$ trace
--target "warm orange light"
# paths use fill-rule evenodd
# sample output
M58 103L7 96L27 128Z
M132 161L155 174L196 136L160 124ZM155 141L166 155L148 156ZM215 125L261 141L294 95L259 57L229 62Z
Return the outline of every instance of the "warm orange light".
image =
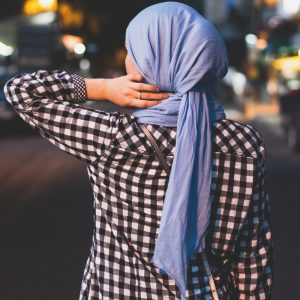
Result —
M262 38L260 38L259 40L258 38L256 45L257 49L262 50L264 50L267 46L268 45L266 40Z
M62 36L62 42L63 44L69 52L73 52L77 44L81 44L83 43L83 39L82 38L78 36L70 35L67 34Z
M25 14L31 15L43 12L53 12L57 11L58 5L57 0L26 0L24 4L23 10Z
M79 10L74 9L72 6L66 3L62 3L59 7L59 15L60 13L62 23L65 28L77 28L82 26L83 25L84 17L83 12Z
M263 0L264 4L268 6L273 7L277 6L278 2L278 0L264 0L264 2Z

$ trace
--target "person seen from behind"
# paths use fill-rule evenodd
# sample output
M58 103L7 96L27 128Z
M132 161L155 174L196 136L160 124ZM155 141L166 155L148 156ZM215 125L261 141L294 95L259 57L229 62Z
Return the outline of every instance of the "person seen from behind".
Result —
M29 74L21 74L11 79L5 86L6 97L20 117L54 145L85 163L94 195L94 231L90 254L85 267L79 300L112 299L271 299L273 264L273 250L271 236L269 199L266 187L265 168L265 147L261 135L252 127L226 118L223 108L211 91L211 85L226 76L228 65L227 54L223 41L213 26L190 6L176 2L164 2L149 7L140 12L130 23L126 31L126 47L128 52L125 62L128 75L113 79L89 79L63 71L50 71L42 70ZM88 100L95 101L108 100L121 106L132 106L136 108L132 114L110 113L81 105ZM159 149L153 148L152 136Z

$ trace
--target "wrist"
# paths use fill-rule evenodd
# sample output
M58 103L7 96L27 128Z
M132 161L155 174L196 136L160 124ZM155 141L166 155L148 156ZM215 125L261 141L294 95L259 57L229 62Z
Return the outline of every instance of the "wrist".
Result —
M101 86L102 99L107 100L109 99L109 89L108 84L109 86L109 80L111 79L107 79L101 78L99 83L99 86Z
M98 101L102 100L106 98L106 79L99 78L93 79L85 78L86 89L87 93L87 98L90 100L94 101Z

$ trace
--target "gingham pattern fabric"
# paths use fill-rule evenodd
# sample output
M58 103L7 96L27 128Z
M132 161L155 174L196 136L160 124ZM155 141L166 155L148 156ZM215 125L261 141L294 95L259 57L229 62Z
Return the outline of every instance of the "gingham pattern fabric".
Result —
M84 272L79 300L114 299L179 299L180 295L174 281L166 275L161 275L151 261L158 232L168 178L151 145L136 123L135 117L116 112L109 113L94 109L86 108L76 103L79 93L75 78L63 71L40 71L35 73L19 75L8 82L5 88L7 99L21 117L53 144L86 163L89 178L93 189L94 199L94 220L95 224L91 249ZM222 120L213 124L213 154L212 209L211 220L207 235L207 252L220 299L270 299L272 280L273 255L271 238L269 201L265 181L265 158L263 141L258 132L251 127L229 120ZM212 299L208 279L205 274L199 253L192 257L188 271L188 288L186 292L187 299ZM174 154L176 139L176 128L166 128L156 125L146 125L154 136L168 163L171 167Z

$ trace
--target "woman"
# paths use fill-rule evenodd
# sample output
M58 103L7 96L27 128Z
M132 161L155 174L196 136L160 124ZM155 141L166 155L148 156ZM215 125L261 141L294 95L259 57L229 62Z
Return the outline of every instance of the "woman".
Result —
M21 117L52 143L86 163L95 198L95 225L91 250L85 270L79 299L220 299L269 299L271 293L272 271L272 249L269 220L269 204L265 184L265 163L263 142L258 132L251 127L226 119L223 109L209 91L209 86L227 73L227 58L224 44L212 25L190 7L176 2L166 2L148 7L134 18L128 26L126 34L126 46L128 53L125 61L128 77L109 80L97 79L86 79L60 71L49 72L43 71L18 76L8 82L5 88L7 98ZM139 107L132 115L104 112L79 106L87 98L95 101L105 98L117 104ZM168 164L172 168L169 176L138 123L144 123L154 137ZM169 93L168 99L161 101L166 95L147 92L156 91L152 84ZM149 85L131 82L142 77ZM204 252L208 256L210 268L206 269ZM210 269L214 280L208 277ZM213 290L216 284L217 296Z

